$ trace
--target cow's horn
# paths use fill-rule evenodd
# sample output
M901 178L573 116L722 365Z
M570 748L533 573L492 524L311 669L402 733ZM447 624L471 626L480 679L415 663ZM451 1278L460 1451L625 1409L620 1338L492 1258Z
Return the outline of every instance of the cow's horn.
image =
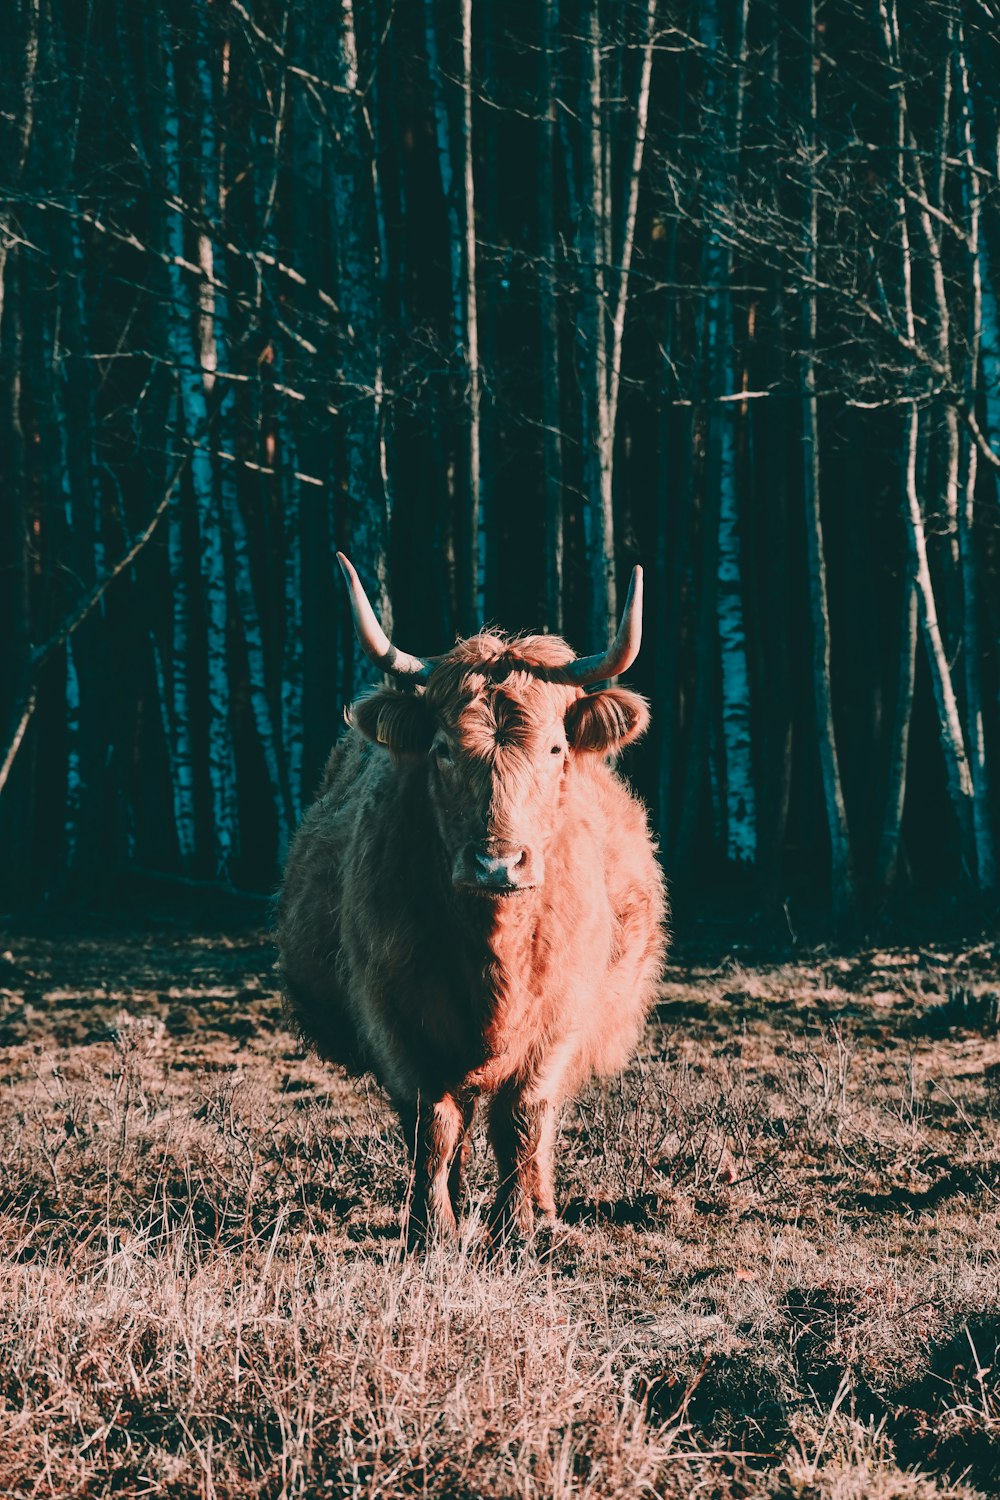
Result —
M579 659L569 664L566 669L572 680L582 686L608 680L627 670L637 657L641 644L642 624L643 575L641 566L634 566L619 629L613 642L605 652Z
M395 648L380 625L353 565L343 553L338 552L337 557L347 585L357 637L367 656L385 673L412 681L426 682L433 663Z

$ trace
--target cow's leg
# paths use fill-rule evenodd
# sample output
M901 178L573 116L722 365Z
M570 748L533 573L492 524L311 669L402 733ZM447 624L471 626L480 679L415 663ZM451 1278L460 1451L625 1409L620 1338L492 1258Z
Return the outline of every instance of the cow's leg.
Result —
M535 1208L548 1217L555 1216L552 1155L558 1110L551 1100L537 1098L523 1089L509 1088L499 1092L494 1100L490 1117L490 1133L499 1169L499 1187L491 1218L490 1232L494 1241L529 1235L533 1229Z
M450 1240L456 1238L457 1228L450 1187L453 1164L467 1129L466 1110L452 1095L446 1095L431 1104L422 1100L400 1111L404 1130L407 1134L413 1166L413 1191L407 1226L407 1243L411 1248L420 1244L429 1236Z
M464 1094L457 1100L462 1111L462 1124L460 1137L452 1161L449 1173L448 1188L453 1212L457 1220L461 1211L464 1174L471 1148L471 1140L470 1133L476 1106L476 1095Z
M549 1220L555 1219L556 1215L554 1188L554 1147L559 1121L559 1107L549 1099L538 1105L541 1115L534 1159L534 1179L532 1187L532 1194L535 1207Z

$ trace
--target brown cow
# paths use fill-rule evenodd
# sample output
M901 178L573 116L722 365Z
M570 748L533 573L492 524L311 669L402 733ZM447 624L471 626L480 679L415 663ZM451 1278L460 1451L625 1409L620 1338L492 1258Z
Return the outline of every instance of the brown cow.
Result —
M430 662L396 650L380 628L352 565L340 555L361 645L375 662L406 687L382 686L352 706L349 731L330 755L318 801L308 810L288 857L279 909L281 970L291 1013L307 1041L355 1074L373 1073L391 1095L414 1155L415 1185L410 1217L411 1243L430 1230L453 1237L470 1126L479 1095L489 1095L489 1126L501 1181L491 1223L495 1236L530 1232L534 1208L555 1215L552 1155L560 1105L592 1077L620 1071L637 1043L655 990L665 945L666 897L643 807L610 767L608 758L643 732L650 716L644 699L617 686L585 694L584 686L612 678L636 657L641 633L641 569L635 570L618 637L606 654L578 660L559 637L479 634Z

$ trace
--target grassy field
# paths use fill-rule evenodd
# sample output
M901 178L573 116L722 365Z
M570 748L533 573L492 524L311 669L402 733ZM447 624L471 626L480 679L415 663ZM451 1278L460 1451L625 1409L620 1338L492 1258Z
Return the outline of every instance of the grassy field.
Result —
M484 1140L477 1139L463 1249L405 1260L397 1234L407 1176L403 1148L377 1089L349 1083L304 1054L283 1027L267 935L238 928L229 937L162 925L147 931L6 931L0 941L2 1075L0 1149L0 1497L364 1497L779 1496L873 1499L1000 1494L1000 944L803 953L771 963L724 955L676 955L640 1055L622 1083L590 1092L566 1117L557 1177L564 1224L530 1255L488 1260L478 1229L492 1179Z

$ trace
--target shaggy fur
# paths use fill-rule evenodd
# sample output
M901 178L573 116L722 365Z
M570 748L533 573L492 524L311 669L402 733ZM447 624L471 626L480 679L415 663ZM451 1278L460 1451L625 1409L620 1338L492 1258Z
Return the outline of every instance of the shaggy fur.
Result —
M358 1074L370 1070L389 1091L414 1154L416 1173L410 1235L455 1232L462 1163L477 1099L486 1095L500 1182L493 1220L495 1233L531 1230L533 1208L554 1215L552 1153L560 1105L593 1076L618 1072L635 1047L652 1001L665 947L666 893L642 806L608 764L608 757L644 731L649 710L638 695L615 687L587 695L561 672L573 654L559 638L487 635L462 641L436 664L425 689L414 694L383 687L353 706L349 731L330 756L318 801L309 809L289 854L279 906L281 969L291 1015L320 1053ZM463 882L477 850L524 850L519 870L532 887L502 896L477 893Z

